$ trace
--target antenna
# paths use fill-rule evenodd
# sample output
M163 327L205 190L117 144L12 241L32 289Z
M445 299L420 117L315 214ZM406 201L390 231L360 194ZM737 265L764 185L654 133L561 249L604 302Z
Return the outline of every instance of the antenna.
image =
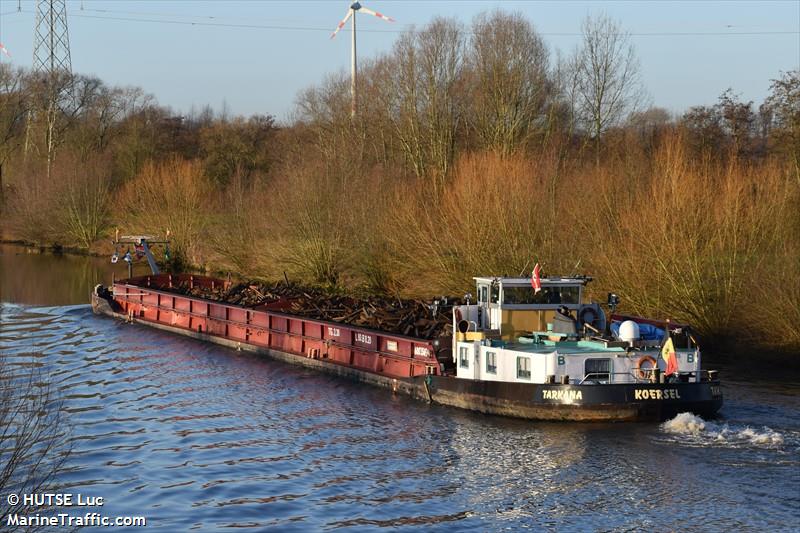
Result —
M519 276L521 277L524 276L525 271L530 262L530 259L528 259L520 272Z
M351 117L355 117L357 106L357 66L356 43L356 12L361 12L375 16L389 22L395 22L392 18L364 7L357 1L351 4L345 17L338 25L330 38L333 39L336 35L344 26L348 20L352 17L351 55Z
M582 261L583 260L579 259L574 266L571 275L570 273L570 277L576 277L578 273L578 270Z

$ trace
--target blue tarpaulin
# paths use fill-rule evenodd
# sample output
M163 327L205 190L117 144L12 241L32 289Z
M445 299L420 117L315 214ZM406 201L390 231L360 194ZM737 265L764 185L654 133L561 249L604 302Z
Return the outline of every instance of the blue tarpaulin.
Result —
M640 335L640 338L644 340L655 340L659 341L664 338L665 330L649 324L638 323ZM620 322L614 321L611 325L611 330L615 337L619 337Z

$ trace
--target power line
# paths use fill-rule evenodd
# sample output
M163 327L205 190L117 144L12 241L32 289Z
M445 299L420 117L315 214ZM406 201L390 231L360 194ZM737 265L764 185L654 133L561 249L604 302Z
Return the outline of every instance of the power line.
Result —
M75 17L119 21L154 23L191 26L223 27L228 28L251 29L285 30L302 31L325 31L330 32L332 28L293 26L272 25L252 24L236 24L216 22L197 22L189 21L167 20L121 17L115 17L94 15L70 14L70 17Z
M295 31L316 31L330 33L331 27L283 25L277 24L245 24L235 23L162 19L82 14L88 11L103 13L115 13L137 15L162 16L156 13L89 9L85 9L80 13L69 12L68 17L73 17L115 21L193 26L264 30ZM703 36L748 36L771 35L800 35L800 30L763 30L761 31L702 31L692 32L688 31L634 32L627 32L623 34L635 37ZM415 25L405 25L405 29L375 29L363 28L358 31L369 33L401 34L412 30ZM579 37L583 34L579 32L537 32L543 36ZM165 14L164 16L218 20L221 18L211 15L193 15ZM4 16L19 13L33 13L29 11L20 11L14 10L0 15Z
M330 32L331 28L327 27L254 24L238 24L218 22L202 22L121 17L117 17L97 15L87 15L71 13L69 17L76 17L120 21L167 24L193 26L202 26L247 29L258 29L300 31L319 31ZM625 35L636 36L724 36L747 35L798 35L800 31L736 31L674 32L635 32L625 33ZM392 29L360 29L359 31L374 33L403 33L410 30ZM538 32L544 36L582 36L581 32Z
M212 15L196 15L173 13L142 12L134 11L127 11L103 9L99 9L85 8L81 7L80 11L83 12L110 13L114 14L135 15L155 16L164 17L184 17L189 18L212 19L217 19L222 18Z

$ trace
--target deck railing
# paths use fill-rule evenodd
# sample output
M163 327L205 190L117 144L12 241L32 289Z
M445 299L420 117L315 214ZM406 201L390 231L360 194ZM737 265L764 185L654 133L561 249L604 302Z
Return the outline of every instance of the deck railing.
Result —
M633 383L655 383L654 378L654 369L648 369L634 370L636 369L625 372L598 372L585 374L578 384L581 385L590 380L604 381L608 383L611 376L627 376L631 378ZM682 372L678 373L678 382L692 382L693 380L706 381L714 381L718 379L716 370L700 370L695 372ZM645 377L636 376L636 372L644 373Z

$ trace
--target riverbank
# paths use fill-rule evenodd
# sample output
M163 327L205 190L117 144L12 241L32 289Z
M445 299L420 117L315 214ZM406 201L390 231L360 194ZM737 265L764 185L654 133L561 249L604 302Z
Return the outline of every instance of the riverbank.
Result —
M66 250L56 255L41 247L28 247L15 243L6 243L0 246L0 260L5 256L7 260L0 284L0 296L14 295L21 301L41 305L54 295L62 305L87 303L90 292L96 283L109 284L113 275L118 279L127 277L127 268L121 261L113 266L108 256L90 252L74 253ZM800 375L800 357L792 350L777 350L755 344L749 344L741 338L711 339L700 337L706 364L734 363L762 375L770 375L777 369L782 369L775 376L787 376L786 371L791 370L790 375ZM149 269L143 260L135 263L135 275L147 274ZM322 292L339 296L346 292L340 287L333 290L329 287ZM30 272L36 272L40 280L32 286L27 281ZM360 290L356 296L361 297L375 296ZM244 280L252 278L233 275L233 280ZM14 256L21 256L24 261L14 260ZM36 250L32 255L30 249Z
M177 116L136 90L122 90L76 74L68 83L86 93L85 108L76 116L57 114L48 126L42 115L25 111L43 95L39 77L24 70L6 72L12 83L6 110L2 196L0 227L17 239L110 255L109 236L117 227L128 233L171 234L173 257L204 272L233 272L263 280L289 279L338 290L423 298L441 294L462 295L473 290L472 276L525 273L537 262L548 275L585 273L594 277L589 296L600 302L615 291L630 314L671 318L691 324L702 337L733 351L756 346L800 354L800 158L796 132L800 71L777 73L763 102L743 102L729 89L712 105L693 106L676 115L659 108L612 114L602 130L594 130L560 72L546 67L550 54L532 25L515 15L493 10L470 30L443 19L421 32L401 36L385 58L364 65L360 78L372 94L358 114L347 113L346 83L332 75L298 93L296 114L283 124L268 115L241 117L203 113ZM489 61L482 55L495 46L456 46L457 34L472 42L508 31L524 50L504 48ZM451 34L453 46L433 46L425 39ZM518 57L538 57L543 64L526 63L524 76L517 68ZM416 86L434 71L444 76L439 83ZM409 66L388 73L385 61Z
M100 257L102 254L98 251L94 251L85 248L69 246L65 246L58 244L43 244L17 239L0 239L0 245L10 245L19 247L25 249L27 253L50 253L55 255L68 254L79 256L83 256Z

